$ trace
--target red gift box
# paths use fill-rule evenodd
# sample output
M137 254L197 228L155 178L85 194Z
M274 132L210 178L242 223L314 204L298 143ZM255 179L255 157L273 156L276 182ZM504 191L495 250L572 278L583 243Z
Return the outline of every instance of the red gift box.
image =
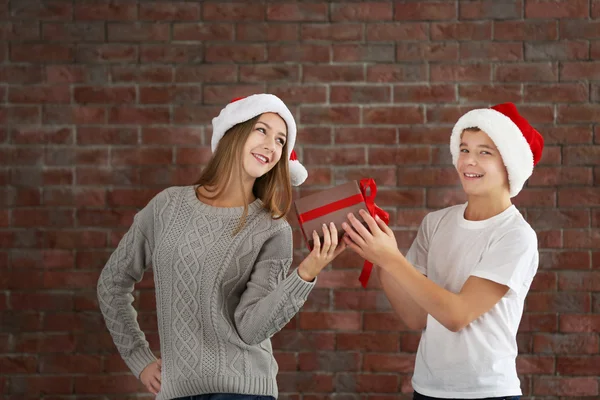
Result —
M389 214L374 204L377 191L377 187L373 179L363 179L359 181L352 181L299 199L294 202L295 208L304 238L309 249L312 250L313 245L312 234L313 230L317 231L322 244L323 240L322 226L325 222L329 228L329 223L334 223L338 231L338 241L345 234L341 226L343 222L347 220L347 214L352 213L366 226L364 222L358 213L359 209L366 209L374 218L377 214L387 225L389 221ZM364 288L367 285L373 266L369 261L365 261L359 280Z

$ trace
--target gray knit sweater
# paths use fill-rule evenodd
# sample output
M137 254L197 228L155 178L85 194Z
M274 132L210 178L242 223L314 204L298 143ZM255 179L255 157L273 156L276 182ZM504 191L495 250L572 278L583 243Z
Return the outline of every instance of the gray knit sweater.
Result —
M134 221L103 269L97 287L100 307L107 326L124 361L137 378L147 365L156 360L136 320L137 313L132 306L134 284L140 281L145 271L152 265L156 291L158 324L162 362L162 387L157 399L162 400L206 393L233 393L278 396L276 377L278 369L272 350L270 337L282 328L300 309L314 285L301 279L296 271L288 275L292 259L292 237L290 225L282 220L273 220L259 199L250 204L247 221L241 232L232 236L244 208L215 208L199 201L192 186L170 188L158 194L135 216Z

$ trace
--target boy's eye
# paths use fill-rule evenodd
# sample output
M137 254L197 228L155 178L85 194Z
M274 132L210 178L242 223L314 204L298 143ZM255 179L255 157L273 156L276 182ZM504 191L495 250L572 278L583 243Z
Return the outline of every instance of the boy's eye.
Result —
M468 153L468 150L463 148L464 149L460 149L460 152L464 153Z
M487 151L482 151L481 154L486 155L491 155L491 153Z

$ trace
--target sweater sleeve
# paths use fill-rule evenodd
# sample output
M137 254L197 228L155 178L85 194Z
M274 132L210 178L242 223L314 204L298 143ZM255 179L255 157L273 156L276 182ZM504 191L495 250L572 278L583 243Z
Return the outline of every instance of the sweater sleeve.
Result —
M153 199L139 212L135 215L134 220L130 228L122 238L118 246L109 258L100 275L97 286L97 293L100 309L102 313L107 327L121 356L134 375L139 378L143 369L156 359L137 321L137 311L132 307L134 285L142 279L144 272L150 267L154 245L154 213L159 195Z
M268 240L264 244L260 251L245 290L235 311L235 321L238 333L243 341L250 345L257 344L269 338L284 327L303 305L316 282L306 282L298 274L296 270L287 276L292 260L292 234L290 226L286 223L285 228L280 230Z

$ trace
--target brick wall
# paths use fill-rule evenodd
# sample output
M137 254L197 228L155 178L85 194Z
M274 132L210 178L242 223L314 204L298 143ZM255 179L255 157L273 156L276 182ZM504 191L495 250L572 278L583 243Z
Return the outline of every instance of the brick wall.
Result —
M209 1L0 0L0 351L0 397L8 399L128 399L142 389L119 358L99 314L94 288L100 269L139 209L158 191L170 185L191 184L210 155L210 119L233 97L264 91L275 93L290 105L300 125L298 153L312 174L302 190L306 193L359 177L373 176L380 186L378 203L390 212L400 247L407 249L425 212L462 201L447 146L451 124L467 110L509 100L517 103L525 116L544 134L547 145L542 162L516 202L538 233L541 247L540 269L529 296L518 339L521 353L518 362L524 393L534 399L591 399L600 396L600 27L600 0L500 0L247 2ZM409 398L411 372L419 335L401 326L378 288L360 289L357 280L361 261L347 253L323 274L303 311L273 339L281 369L279 377L282 399L359 399L380 400ZM155 349L158 345L151 276L146 277L136 293L140 321ZM298 260L303 254L301 239L296 235Z

